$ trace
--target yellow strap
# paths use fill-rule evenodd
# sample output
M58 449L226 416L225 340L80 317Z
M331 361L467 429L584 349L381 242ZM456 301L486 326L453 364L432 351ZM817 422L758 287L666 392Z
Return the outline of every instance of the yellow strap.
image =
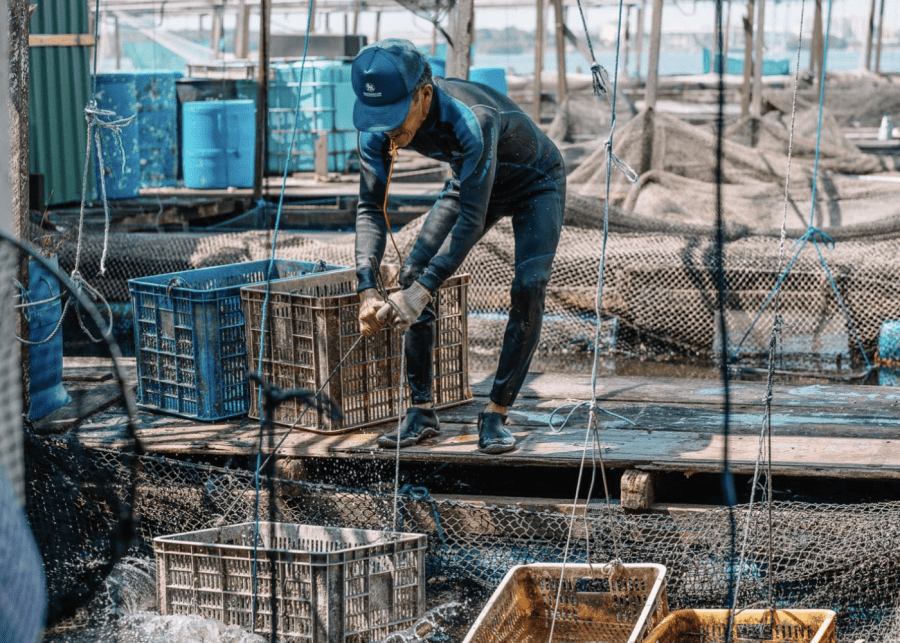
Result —
M387 205L388 197L395 161L398 155L398 148L393 140L390 140L390 147L391 163L385 192L385 196L383 206L383 214L387 225L387 229L394 247L397 254L400 268L404 265L404 260L400 252L393 235L389 218L387 212ZM388 288L393 285L394 281L399 275L399 269L397 273L394 277L387 285Z

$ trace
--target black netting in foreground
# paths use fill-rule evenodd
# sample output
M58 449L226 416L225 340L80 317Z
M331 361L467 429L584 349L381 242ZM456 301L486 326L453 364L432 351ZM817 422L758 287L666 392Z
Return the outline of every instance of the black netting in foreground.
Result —
M739 507L734 511L740 550L748 514L751 518L742 560L731 563L728 510L714 509L665 514L627 514L617 506L598 505L573 525L568 560L606 562L619 555L624 562L652 562L666 565L669 609L725 607L731 567L740 572L739 607L767 603L769 579L773 578L775 606L837 610L839 642L888 640L893 636L894 616L900 597L900 502L848 505L778 502L773 505L773 533L770 547L767 506ZM105 566L115 546L129 541L114 529L129 480L136 474L138 527L129 554L138 557L152 556L152 537L253 520L256 500L252 473L149 456L136 458L136 468L117 451L77 448L62 439L30 439L28 455L28 514L46 565L51 615L60 613L55 604L71 596L75 586L98 592L106 575ZM466 583L491 591L509 567L521 563L562 561L570 525L569 514L498 507L480 507L456 501L439 501L404 495L399 500L400 529L427 534L426 573L429 581ZM382 530L391 528L395 508L392 494L309 483L261 480L260 519L273 515L282 522Z

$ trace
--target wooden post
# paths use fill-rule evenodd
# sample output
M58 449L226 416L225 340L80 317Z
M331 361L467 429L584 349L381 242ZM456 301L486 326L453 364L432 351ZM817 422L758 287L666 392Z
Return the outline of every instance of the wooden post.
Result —
M625 15L624 50L622 58L622 75L627 81L628 77L628 71L630 51L630 46L632 38L631 31L631 12L632 6L628 4Z
M885 0L881 0L879 15L878 30L878 35L876 48L875 65L875 73L881 74L880 65L881 67L883 33L884 31L884 18Z
M451 31L452 46L448 46L447 66L446 71L448 77L454 77L467 80L469 76L469 71L471 64L471 46L474 35L474 0L458 0L453 10L452 33Z
M543 66L545 35L545 30L544 19L546 8L544 0L536 0L535 59L534 68L534 101L532 107L532 118L536 124L540 125L541 119L541 113L542 77Z
M234 53L236 59L244 59L248 57L249 41L249 11L246 5L246 0L238 0L239 2L236 17Z
M270 0L260 0L259 66L256 111L256 128L254 182L253 197L256 202L262 198L263 182L265 172L266 158L268 102L269 34L269 27L271 12L271 5Z
M430 53L431 57L436 56L436 51L438 32L437 25L433 25L432 32L432 36L430 48Z
M748 0L748 6L747 13L743 20L744 30L744 53L743 76L741 99L741 116L743 117L749 114L749 110L751 95L751 75L753 64L753 59L752 50L754 38L754 30L753 26L754 16L754 0Z
M349 31L348 32L349 27L348 14L345 12L343 15L343 33L345 36L348 35Z
M754 86L751 107L751 115L758 117L762 116L762 76L764 49L764 40L765 34L764 21L766 0L758 0L757 15L757 22L755 32L756 45L755 50L754 79Z
M647 81L645 91L645 106L651 109L655 109L657 99L659 68L659 64L661 29L663 6L663 0L653 0L651 26Z
M312 33L316 32L316 0L311 0L309 4L309 11L311 15L309 17L310 28L310 32ZM326 23L326 27L327 27L328 14L327 11L325 15ZM326 28L326 34L328 32Z
M723 62L726 66L726 72L727 70L727 63L729 51L730 37L730 20L732 4L731 0L728 0L725 21L725 31L723 35Z
M375 40L376 42L381 39L380 35L381 23L381 11L377 11L375 17Z
M8 178L3 180L4 187L10 188L10 217L4 220L3 228L19 239L33 241L29 237L29 62L29 0L10 0L6 14L8 43L7 60L8 76L2 94L8 98L7 109L8 127L3 129L3 142L8 144L4 155L9 161ZM20 363L22 367L22 391L23 409L27 411L30 401L29 396L30 376L29 372L30 352L27 344L18 343ZM21 251L18 258L17 278L21 284L29 284L28 256ZM25 340L29 339L29 325L22 314L15 314L16 333ZM12 477L18 493L24 488L19 486L21 471L14 471ZM12 302L8 302L8 310L12 310ZM12 231L8 227L7 222L11 222ZM14 341L8 337L6 341Z
M113 16L114 32L114 40L113 44L117 70L121 69L122 48L121 45L121 35L118 15L114 14Z
M821 66L819 66L820 57L819 52L821 48L822 32L822 7L821 0L815 0L814 14L810 52L810 61L809 68L816 79L821 73Z
M562 0L553 0L555 20L555 38L557 65L557 104L561 106L567 95L566 65L565 54L565 45L564 28L565 22L564 9L562 5Z
M870 9L868 19L866 40L865 47L864 67L867 71L871 71L871 66L872 50L874 31L875 22L876 0L871 0Z
M213 53L213 57L217 58L221 57L220 47L223 35L223 9L220 5L213 8L213 14L210 38L210 47Z
M637 17L635 51L636 62L635 75L637 78L641 78L643 47L646 0L643 1L637 12Z
M353 0L353 24L352 34L358 34L359 18L360 8L360 4L359 0Z

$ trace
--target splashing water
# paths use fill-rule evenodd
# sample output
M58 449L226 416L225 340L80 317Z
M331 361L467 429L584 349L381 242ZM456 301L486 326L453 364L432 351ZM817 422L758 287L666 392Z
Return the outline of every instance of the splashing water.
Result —
M458 623L464 611L464 605L458 602L453 601L438 606L428 611L410 627L404 630L394 633L383 639L379 643L411 643L424 642L435 643L456 640L451 631Z

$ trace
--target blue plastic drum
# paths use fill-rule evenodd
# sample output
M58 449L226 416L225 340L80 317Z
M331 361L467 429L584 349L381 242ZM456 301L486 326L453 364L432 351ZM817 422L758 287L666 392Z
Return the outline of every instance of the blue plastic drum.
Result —
M470 68L469 77L470 81L484 84L505 95L508 93L508 89L506 79L506 73L505 69L496 67L474 67Z
M879 374L879 386L900 386L900 320L885 320L882 325L879 334L878 350Z
M39 343L29 346L29 395L30 405L28 411L29 419L36 420L44 417L68 403L70 398L62 383L63 351L62 329L59 324L63 309L60 298L60 287L57 278L42 265L36 261L29 261L29 284L28 301L33 302L47 302L26 308L29 321L29 341ZM50 260L56 267L57 258Z
M185 187L199 189L220 189L228 187L249 187L253 186L255 141L255 108L252 100L193 102L183 104L183 173Z
M95 149L92 154L95 171L97 195L101 198L103 193L100 178L104 179L107 199L121 199L132 198L138 195L141 181L138 124L133 121L120 130L122 149L114 132L103 127L100 132L103 155L103 167L99 168L99 162ZM111 73L96 75L97 90L97 108L113 112L116 116L100 117L104 121L116 120L137 116L136 82L134 73ZM122 153L124 149L124 171Z
M141 186L175 186L179 164L179 148L177 134L177 105L176 80L182 77L182 72L154 71L135 73L137 104L137 120L141 175Z

